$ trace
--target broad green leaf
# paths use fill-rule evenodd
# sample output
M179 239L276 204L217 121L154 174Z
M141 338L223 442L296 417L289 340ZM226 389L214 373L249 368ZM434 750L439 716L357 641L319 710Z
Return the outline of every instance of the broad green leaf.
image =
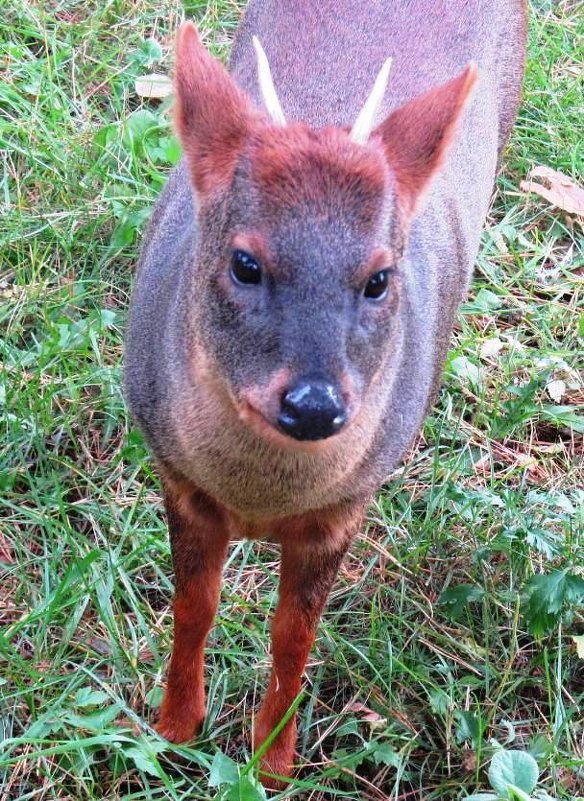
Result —
M402 759L399 753L387 743L377 743L372 750L373 759L376 765L384 764L396 768L400 768L402 764Z
M581 407L573 406L560 406L544 405L542 408L542 416L547 420L560 427L567 427L571 428L578 433L584 433L584 414Z
M550 574L540 574L529 579L524 588L523 602L524 612L530 632L537 637L541 637L555 626L558 622L565 594L565 579L566 571L557 571Z
M110 328L115 325L117 320L118 314L110 309L101 309L99 312L99 319L101 323L104 328Z
M439 714L443 715L447 713L451 703L451 698L445 691L440 688L436 688L429 693L429 700L430 706L434 714Z
M349 720L339 726L339 727L336 731L336 735L338 738L349 735L359 736L359 724L357 720L353 719L349 719Z
M164 690L160 685L156 685L146 694L146 702L150 708L158 708L161 706L164 694Z
M482 287L471 300L464 304L463 308L463 312L473 314L482 314L494 311L506 307L505 299Z
M26 738L30 740L41 739L45 738L50 734L63 729L63 722L61 718L57 717L51 717L45 716L35 721L26 729L25 734Z
M554 533L544 528L533 527L525 530L525 538L528 545L541 553L548 559L552 559L561 549L561 542L556 539Z
M544 735L540 734L535 737L529 744L528 749L528 753L538 762L547 758L554 749L554 745L552 741L548 740Z
M367 747L361 749L357 749L353 748L341 748L335 749L331 755L335 763L336 764L344 769L355 770L370 758L370 755Z
M149 60L154 61L159 61L162 57L162 48L160 44L157 40L152 37L149 37L142 42L141 49L142 51Z
M266 801L266 793L262 786L257 783L251 776L247 775L241 777L236 783L230 786L225 796L225 801Z
M459 743L469 740L474 744L480 741L484 728L484 722L479 719L475 713L469 711L457 710L456 715L458 720L458 724L456 732L456 738Z
M135 746L123 750L123 756L129 759L133 762L137 769L144 773L160 778L163 774L160 764L154 754L149 753L145 749Z
M212 787L218 787L224 784L234 784L238 782L240 777L239 767L236 762L218 750L214 756L210 771L209 784Z
M164 151L166 160L172 165L176 165L179 161L182 154L182 148L180 142L177 137L173 136L161 138L160 145Z
M145 140L148 134L160 128L162 122L151 111L144 109L138 109L130 114L125 124L123 140L125 145L135 154L139 157L143 157Z
M119 126L116 124L110 123L98 129L93 138L93 141L99 146L103 148L117 140L118 136Z
M130 60L136 64L146 66L150 66L154 62L159 62L162 58L162 48L159 42L155 39L151 37L142 41L139 49L131 53Z
M584 579L570 573L565 569L547 574L540 574L532 577L526 584L523 591L522 608L530 633L536 637L542 637L558 624L565 603L580 603L584 597Z
M440 595L438 603L445 608L445 612L450 618L458 618L467 604L472 601L480 601L484 594L484 590L477 585L461 584L454 587L450 587L444 590Z
M532 796L522 790L514 785L509 785L507 790L509 801L533 801Z
M579 576L572 574L568 574L566 577L566 602L578 604L584 600L584 579Z
M91 687L82 687L76 693L74 703L76 707L85 707L102 705L110 701L110 697L106 692L92 689Z
M100 710L84 715L68 712L63 716L62 720L74 727L89 731L97 732L102 731L109 726L119 713L121 708L119 704L114 704Z
M495 793L477 793L465 797L463 801L497 801L498 797Z
M470 383L474 390L478 390L482 385L484 377L482 369L471 361L467 356L461 355L453 358L449 365L451 371L461 379Z
M539 775L539 768L533 757L526 752L515 750L500 750L493 757L489 769L489 781L494 790L500 795L506 798L510 797L509 789L512 786L528 794L532 792L536 785Z

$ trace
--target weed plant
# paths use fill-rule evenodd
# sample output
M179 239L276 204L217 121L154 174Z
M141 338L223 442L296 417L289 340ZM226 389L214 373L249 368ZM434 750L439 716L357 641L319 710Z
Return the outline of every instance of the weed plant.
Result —
M221 604L207 652L208 716L202 735L189 746L171 746L152 731L171 646L172 569L158 481L142 437L128 420L119 383L128 299L141 233L156 196L181 153L171 127L170 101L137 97L134 79L150 72L171 74L175 31L186 10L175 0L4 0L0 17L0 715L0 800L101 799L265 799L256 782L248 734L269 670L269 621L276 603L278 550L268 544L234 542L227 565ZM489 765L500 750L529 753L537 762L535 795L569 800L584 796L584 388L584 262L581 222L518 188L532 166L542 163L582 180L584 14L580 2L539 0L530 7L529 55L524 100L485 228L473 289L459 316L439 401L405 464L379 493L338 578L307 668L301 710L298 771L293 783L276 798L442 801L493 788L517 799ZM235 0L192 1L186 9L217 56L226 57L242 8Z

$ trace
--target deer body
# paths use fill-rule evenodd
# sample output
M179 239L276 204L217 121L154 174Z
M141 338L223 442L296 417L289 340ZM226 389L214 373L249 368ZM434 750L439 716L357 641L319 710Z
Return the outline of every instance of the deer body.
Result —
M217 602L222 562L230 536L270 536L282 543L280 601L273 628L274 670L266 698L256 722L256 742L265 739L294 699L321 609L342 558L371 495L392 470L416 434L439 383L455 313L469 283L500 154L516 112L523 66L525 18L520 0L363 2L255 0L250 3L233 48L230 79L202 48L191 25L182 30L177 53L177 125L186 155L161 194L147 234L132 302L125 370L127 399L156 456L163 481L176 576L175 643L159 730L173 740L192 737L204 716L202 652ZM353 143L348 134L386 56L393 56L391 77L369 142ZM251 35L263 42L287 126L274 126L264 113ZM266 771L289 775L295 739L293 719L269 748L262 763ZM246 277L250 258L262 275L257 286L233 280L233 264ZM380 302L368 295L382 279L390 288ZM317 412L302 399L308 392L318 399Z

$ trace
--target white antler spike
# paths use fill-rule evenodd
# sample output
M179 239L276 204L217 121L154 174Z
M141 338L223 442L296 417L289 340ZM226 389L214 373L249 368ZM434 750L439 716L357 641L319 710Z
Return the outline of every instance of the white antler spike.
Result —
M261 92L266 109L270 117L275 124L282 126L286 126L286 120L276 93L267 57L263 48L258 38L253 35L253 44L256 51L258 63L258 75Z
M376 79L372 90L354 124L350 134L350 138L357 143L365 143L370 136L375 120L376 115L383 99L385 92L392 62L392 58L387 58L380 70Z

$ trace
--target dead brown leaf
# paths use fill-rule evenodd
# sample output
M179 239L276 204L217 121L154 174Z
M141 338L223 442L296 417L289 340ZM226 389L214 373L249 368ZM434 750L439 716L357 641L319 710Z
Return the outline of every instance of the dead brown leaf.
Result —
M571 214L584 219L584 189L567 176L544 165L540 165L533 168L528 175L528 180L521 181L520 188L526 192L534 193L545 199L551 204ZM542 181L533 180L537 178Z
M0 562L4 562L6 564L11 564L15 561L13 557L12 548L8 540L2 532L0 532Z
M136 79L135 84L136 93L141 97L160 99L164 98L172 94L173 89L172 82L168 76L161 74L154 73L142 76Z
M463 758L463 764L464 770L468 773L473 773L476 771L477 763L477 757L476 752L472 751L465 751Z
M362 721L366 722L373 729L382 727L386 725L387 720L373 710L361 703L357 702L353 702L348 708L350 711L359 715Z

